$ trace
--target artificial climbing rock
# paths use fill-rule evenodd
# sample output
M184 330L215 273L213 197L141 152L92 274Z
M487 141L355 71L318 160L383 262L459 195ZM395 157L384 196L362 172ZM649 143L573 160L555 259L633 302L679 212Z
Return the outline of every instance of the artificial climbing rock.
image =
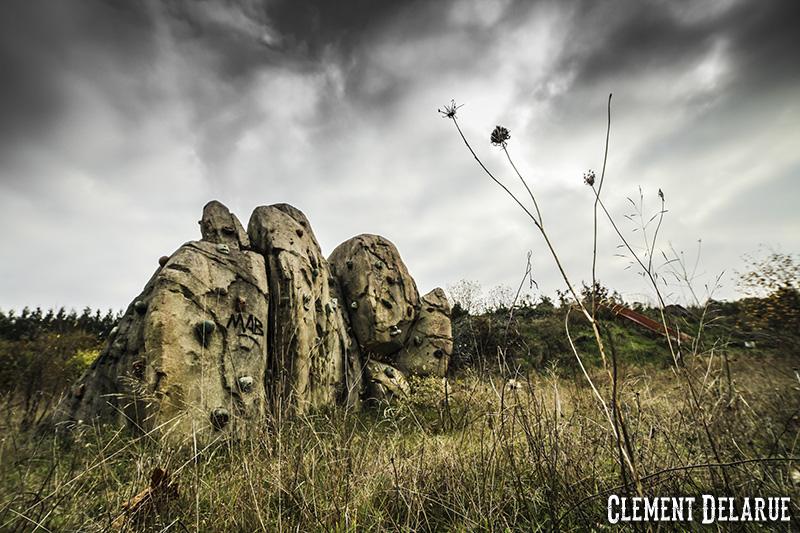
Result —
M348 333L346 321L338 304L340 298L336 284L307 219L298 209L284 204L257 207L249 220L248 231L253 248L265 256L271 295L268 345L270 362L268 381L272 384L272 401L275 409L288 408L297 412L332 404L337 400L357 403L360 387L360 362L357 350Z
M364 234L348 240L338 246L329 257L331 267L339 283L348 308L352 325L356 338L365 351L382 360L400 350L408 339L409 329L417 317L420 303L417 288L395 246L385 238L376 235Z
M365 389L368 399L372 401L384 402L406 397L410 392L410 386L404 374L396 368L381 362L374 360L368 360L365 366L365 377L367 382Z
M241 250L240 246L247 241L234 229L241 226L222 204L212 202L206 206L201 224L205 240L185 243L159 269L123 316L116 331L81 383L83 393L68 399L61 407L60 421L123 420L143 432L158 429L159 433L180 439L196 434L204 437L222 431L243 435L255 429L265 413L267 393L263 378L266 372L266 330L269 295L264 258L255 252ZM246 391L239 385L243 376L259 376ZM221 238L230 249L223 254L218 248Z
M341 402L356 407L363 396L382 401L413 393L406 378L409 374L444 376L452 349L449 306L440 288L420 298L414 282L393 243L376 235L360 235L338 246L326 261L305 214L286 204L258 207L251 216L247 233L237 218L222 204L213 200L204 207L200 224L202 240L185 243L175 253L158 259L159 266L141 293L132 301L98 358L59 406L56 421L67 427L70 423L123 422L142 432L153 432L179 442L208 441L222 435L244 436L261 434L269 418L289 412L300 413Z
M430 375L444 377L446 373L453 346L452 331L450 315L450 305L444 292L441 288L437 288L422 297L420 312L412 327L406 344L396 357L395 362L396 367L407 374L426 376Z

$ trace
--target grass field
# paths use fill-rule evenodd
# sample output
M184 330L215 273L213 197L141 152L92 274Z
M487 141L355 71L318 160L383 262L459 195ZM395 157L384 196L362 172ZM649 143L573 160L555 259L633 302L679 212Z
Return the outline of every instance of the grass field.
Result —
M607 527L606 508L608 494L681 495L776 495L793 497L793 514L800 497L797 442L800 428L800 385L796 354L772 350L746 350L716 346L691 358L681 374L664 362L649 362L638 352L619 368L619 407L625 418L641 489L621 476L618 445L585 379L574 373L559 375L557 365L508 380L493 372L462 369L446 383L432 379L416 381L413 400L354 413L339 409L277 424L265 424L262 436L246 442L217 442L205 448L165 446L154 434L132 438L125 430L87 425L68 439L58 439L50 428L21 432L5 426L0 437L0 531L100 531L123 529L154 531L395 530L582 530ZM134 511L125 512L127 503L149 485L155 468L166 470L170 478ZM608 376L597 367L589 371L597 388L608 388ZM690 400L689 379L699 401Z

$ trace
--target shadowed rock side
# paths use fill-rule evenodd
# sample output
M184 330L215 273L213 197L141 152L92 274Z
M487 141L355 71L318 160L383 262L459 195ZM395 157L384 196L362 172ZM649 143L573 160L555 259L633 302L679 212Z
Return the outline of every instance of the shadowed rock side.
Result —
M396 356L395 361L397 368L409 375L431 375L445 377L453 346L452 331L450 315L450 305L444 292L441 288L437 288L422 297L420 313L412 327L406 345Z
M347 322L340 308L340 296L334 279L306 218L299 210L285 204L257 207L247 226L253 248L264 255L271 289L269 333L269 370L268 381L273 384L272 397L274 407L279 413L287 408L299 412L331 404L338 400L356 404L359 396L361 367L358 352L347 331Z
M266 368L266 326L268 318L268 288L264 260L259 254L239 249L246 236L235 230L238 221L219 203L213 202L206 207L201 225L204 235L218 242L197 241L185 244L169 258L161 258L161 266L140 295L128 308L104 350L64 404L59 418L63 421L125 421L136 428L147 431L157 428L161 434L183 439L197 432L203 439L217 432L232 432L241 436L249 431L248 421L261 419L265 412L267 394L264 379Z

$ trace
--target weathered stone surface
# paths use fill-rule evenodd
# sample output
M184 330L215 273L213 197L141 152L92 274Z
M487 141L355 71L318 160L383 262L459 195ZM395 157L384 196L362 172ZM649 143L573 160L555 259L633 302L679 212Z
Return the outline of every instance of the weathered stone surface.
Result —
M450 315L450 305L444 292L441 288L437 288L422 297L420 313L412 327L405 346L397 355L395 359L395 366L407 374L425 376L432 375L441 377L445 376L453 347L452 330Z
M285 204L257 207L251 217L248 227L252 248L265 256L271 293L270 306L269 339L270 374L267 380L273 384L272 401L276 409L288 408L300 412L334 403L338 399L355 403L361 386L358 377L361 372L359 355L347 332L347 324L340 308L338 290L329 268L305 216L298 210Z
M369 399L375 401L391 401L392 399L406 397L410 392L410 387L406 378L402 372L391 366L375 360L368 360L365 366L365 376L367 381L366 392Z
M201 228L202 240L211 243L227 245L229 249L247 249L250 245L248 236L238 218L229 211L224 205L217 201L211 201L204 206L202 218L199 222Z
M375 235L363 234L346 241L337 247L329 257L331 267L341 287L356 339L365 351L383 360L400 350L408 339L410 327L416 319L420 303L417 288L395 246L385 238Z
M269 294L264 259L259 254L238 249L242 241L237 238L228 253L221 253L214 242L199 241L185 244L158 270L124 315L117 329L98 359L82 380L81 392L62 405L61 421L124 420L145 432L157 428L159 433L181 440L196 433L203 441L223 430L240 436L256 429L265 413L267 394L263 377L266 372L266 330ZM239 387L243 376L255 377L248 391ZM219 215L221 203L214 206L215 217ZM211 232L209 237L215 239L225 235Z

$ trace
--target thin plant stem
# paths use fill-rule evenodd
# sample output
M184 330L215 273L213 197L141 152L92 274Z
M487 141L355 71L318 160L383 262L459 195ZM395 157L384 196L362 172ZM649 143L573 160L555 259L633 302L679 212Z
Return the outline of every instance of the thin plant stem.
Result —
M597 196L594 203L593 212L593 243L592 266L592 316L594 317L596 313L595 289L596 279L597 239L597 230L598 226L597 217L597 211L600 195L604 181L606 169L610 136L611 118L611 101L613 93L610 93L608 98L607 113L607 132L605 142L603 162L600 179L597 190Z
M528 185L526 181L518 170L516 166L511 158L507 148L507 144L504 143L502 146L503 151L505 154L511 166L517 175L527 191L533 203L536 212L538 217L539 224L543 229L543 220L538 204L532 191Z

